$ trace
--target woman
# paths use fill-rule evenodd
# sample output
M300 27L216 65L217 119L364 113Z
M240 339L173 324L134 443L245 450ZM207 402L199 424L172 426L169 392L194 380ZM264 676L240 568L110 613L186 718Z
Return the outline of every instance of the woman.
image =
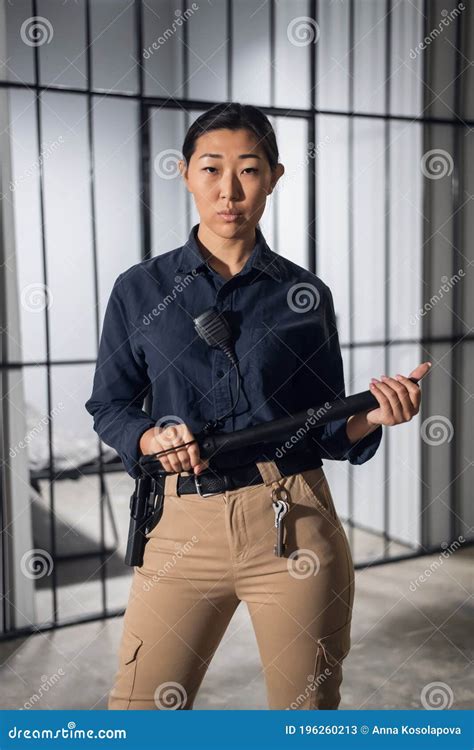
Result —
M191 709L205 672L239 602L246 601L256 634L271 709L336 709L339 704L343 661L349 650L355 574L350 550L322 466L322 458L362 463L372 458L380 443L383 427L409 421L420 409L420 389L403 375L375 380L370 386L380 407L289 436L287 441L201 458L193 435L204 427L227 433L345 396L342 362L331 291L320 278L270 250L258 225L267 199L284 173L271 123L257 107L225 102L210 109L195 121L186 135L179 167L187 189L192 193L200 219L183 246L133 266L117 278L107 307L92 395L86 405L99 436L118 451L130 476L138 477L138 457L169 449L159 457L167 474L162 518L147 535L143 565L135 568L120 646L119 667L108 705L112 709ZM194 320L211 307L227 321L238 366L232 366L224 349L210 346L197 333ZM147 388L152 388L152 414L146 416L141 407ZM421 379L430 364L425 362L410 374Z

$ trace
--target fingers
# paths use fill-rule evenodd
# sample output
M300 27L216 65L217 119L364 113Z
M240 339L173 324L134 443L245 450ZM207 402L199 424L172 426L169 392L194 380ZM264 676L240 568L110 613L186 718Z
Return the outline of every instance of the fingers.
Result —
M159 446L156 451L164 450L174 448L166 453L159 457L159 459L165 471L177 473L194 470L197 473L202 470L208 468L208 461L200 457L199 447L197 443L193 443L190 445L183 445L186 443L195 440L195 437L186 424L170 425L162 429L157 439Z
M418 413L421 401L421 390L419 386L414 383L408 378L400 374L395 375L395 379L401 383L404 384L409 394L411 402L415 410L414 413Z
M384 424L389 425L393 425L402 420L402 409L396 392L394 391L387 385L382 382L376 381L371 384L373 386L372 391L379 402L382 412L382 419Z
M382 376L381 381L376 381L371 385L376 386L372 390L378 401L382 409L382 416L384 424L391 425L402 423L410 420L415 412L415 407L411 399L412 394L407 385L391 377ZM414 388L418 388L415 384L411 383Z

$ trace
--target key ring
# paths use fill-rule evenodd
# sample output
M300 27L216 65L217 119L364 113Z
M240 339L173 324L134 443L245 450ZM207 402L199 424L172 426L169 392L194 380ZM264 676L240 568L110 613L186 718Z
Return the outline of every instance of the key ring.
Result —
M283 487L279 486L271 490L273 491L271 496L274 504L280 501L280 500L285 501L289 501L290 496L288 490Z

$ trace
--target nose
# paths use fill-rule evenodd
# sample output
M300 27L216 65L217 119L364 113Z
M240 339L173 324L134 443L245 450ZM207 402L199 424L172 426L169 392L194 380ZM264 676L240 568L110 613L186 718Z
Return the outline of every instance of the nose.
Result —
M220 199L234 200L238 199L241 192L241 188L240 183L237 177L234 173L229 173L223 175L220 186Z

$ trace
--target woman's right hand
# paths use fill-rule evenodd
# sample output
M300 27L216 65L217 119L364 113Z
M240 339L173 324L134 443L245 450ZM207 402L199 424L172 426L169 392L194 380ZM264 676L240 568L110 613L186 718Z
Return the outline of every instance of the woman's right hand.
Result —
M166 427L153 427L145 431L140 438L139 445L140 450L143 455L156 453L173 447L177 449L157 457L166 472L177 473L184 471L193 471L196 475L208 467L208 460L200 458L199 444L195 443L179 449L178 446L195 438L185 423L170 425Z

